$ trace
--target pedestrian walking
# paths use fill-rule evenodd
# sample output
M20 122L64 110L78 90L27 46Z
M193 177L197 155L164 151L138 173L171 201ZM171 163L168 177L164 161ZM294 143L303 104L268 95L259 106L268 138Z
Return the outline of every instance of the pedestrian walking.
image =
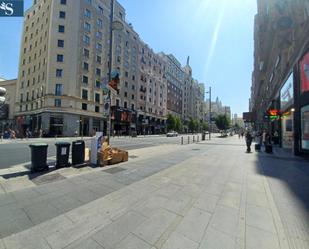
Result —
M251 151L251 146L253 137L252 136L250 132L248 131L246 134L246 138L245 136L246 139L247 153L250 153Z

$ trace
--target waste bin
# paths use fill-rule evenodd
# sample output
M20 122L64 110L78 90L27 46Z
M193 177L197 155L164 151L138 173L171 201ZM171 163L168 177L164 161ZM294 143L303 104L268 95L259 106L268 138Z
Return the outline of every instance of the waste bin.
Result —
M56 164L56 168L67 167L69 166L69 161L68 163L70 148L70 143L66 142L59 142L55 143L57 150Z
M85 142L82 140L72 141L72 165L76 165L85 163L84 162L85 154Z
M205 137L206 135L204 131L202 134L202 141L205 141Z
M37 143L35 144L30 144L29 146L31 150L31 172L38 172L46 170L50 169L49 168L47 164L47 153L48 145L44 143Z

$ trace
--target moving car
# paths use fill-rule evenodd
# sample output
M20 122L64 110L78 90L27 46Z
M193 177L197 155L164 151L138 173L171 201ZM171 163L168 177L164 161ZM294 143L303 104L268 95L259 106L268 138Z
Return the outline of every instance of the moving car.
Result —
M179 134L175 131L170 131L167 133L167 137L177 137L178 135Z

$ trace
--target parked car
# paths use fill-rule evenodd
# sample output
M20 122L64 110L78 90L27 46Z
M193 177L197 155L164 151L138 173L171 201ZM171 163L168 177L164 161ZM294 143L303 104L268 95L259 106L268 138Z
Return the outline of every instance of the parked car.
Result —
M179 134L175 131L170 131L167 133L167 137L177 137L178 135Z

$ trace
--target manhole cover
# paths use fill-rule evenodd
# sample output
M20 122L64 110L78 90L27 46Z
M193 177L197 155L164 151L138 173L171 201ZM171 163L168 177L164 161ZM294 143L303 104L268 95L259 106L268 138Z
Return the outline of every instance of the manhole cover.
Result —
M32 180L36 185L40 185L49 183L62 180L66 179L65 177L58 173L53 174L47 175L42 175L32 179Z
M114 167L116 168L111 168L103 171L111 174L113 174L126 170L126 169L119 167Z
M129 158L136 159L134 158L138 158L138 156L132 155L133 156L129 156Z
M191 149L194 151L199 151L201 149Z

